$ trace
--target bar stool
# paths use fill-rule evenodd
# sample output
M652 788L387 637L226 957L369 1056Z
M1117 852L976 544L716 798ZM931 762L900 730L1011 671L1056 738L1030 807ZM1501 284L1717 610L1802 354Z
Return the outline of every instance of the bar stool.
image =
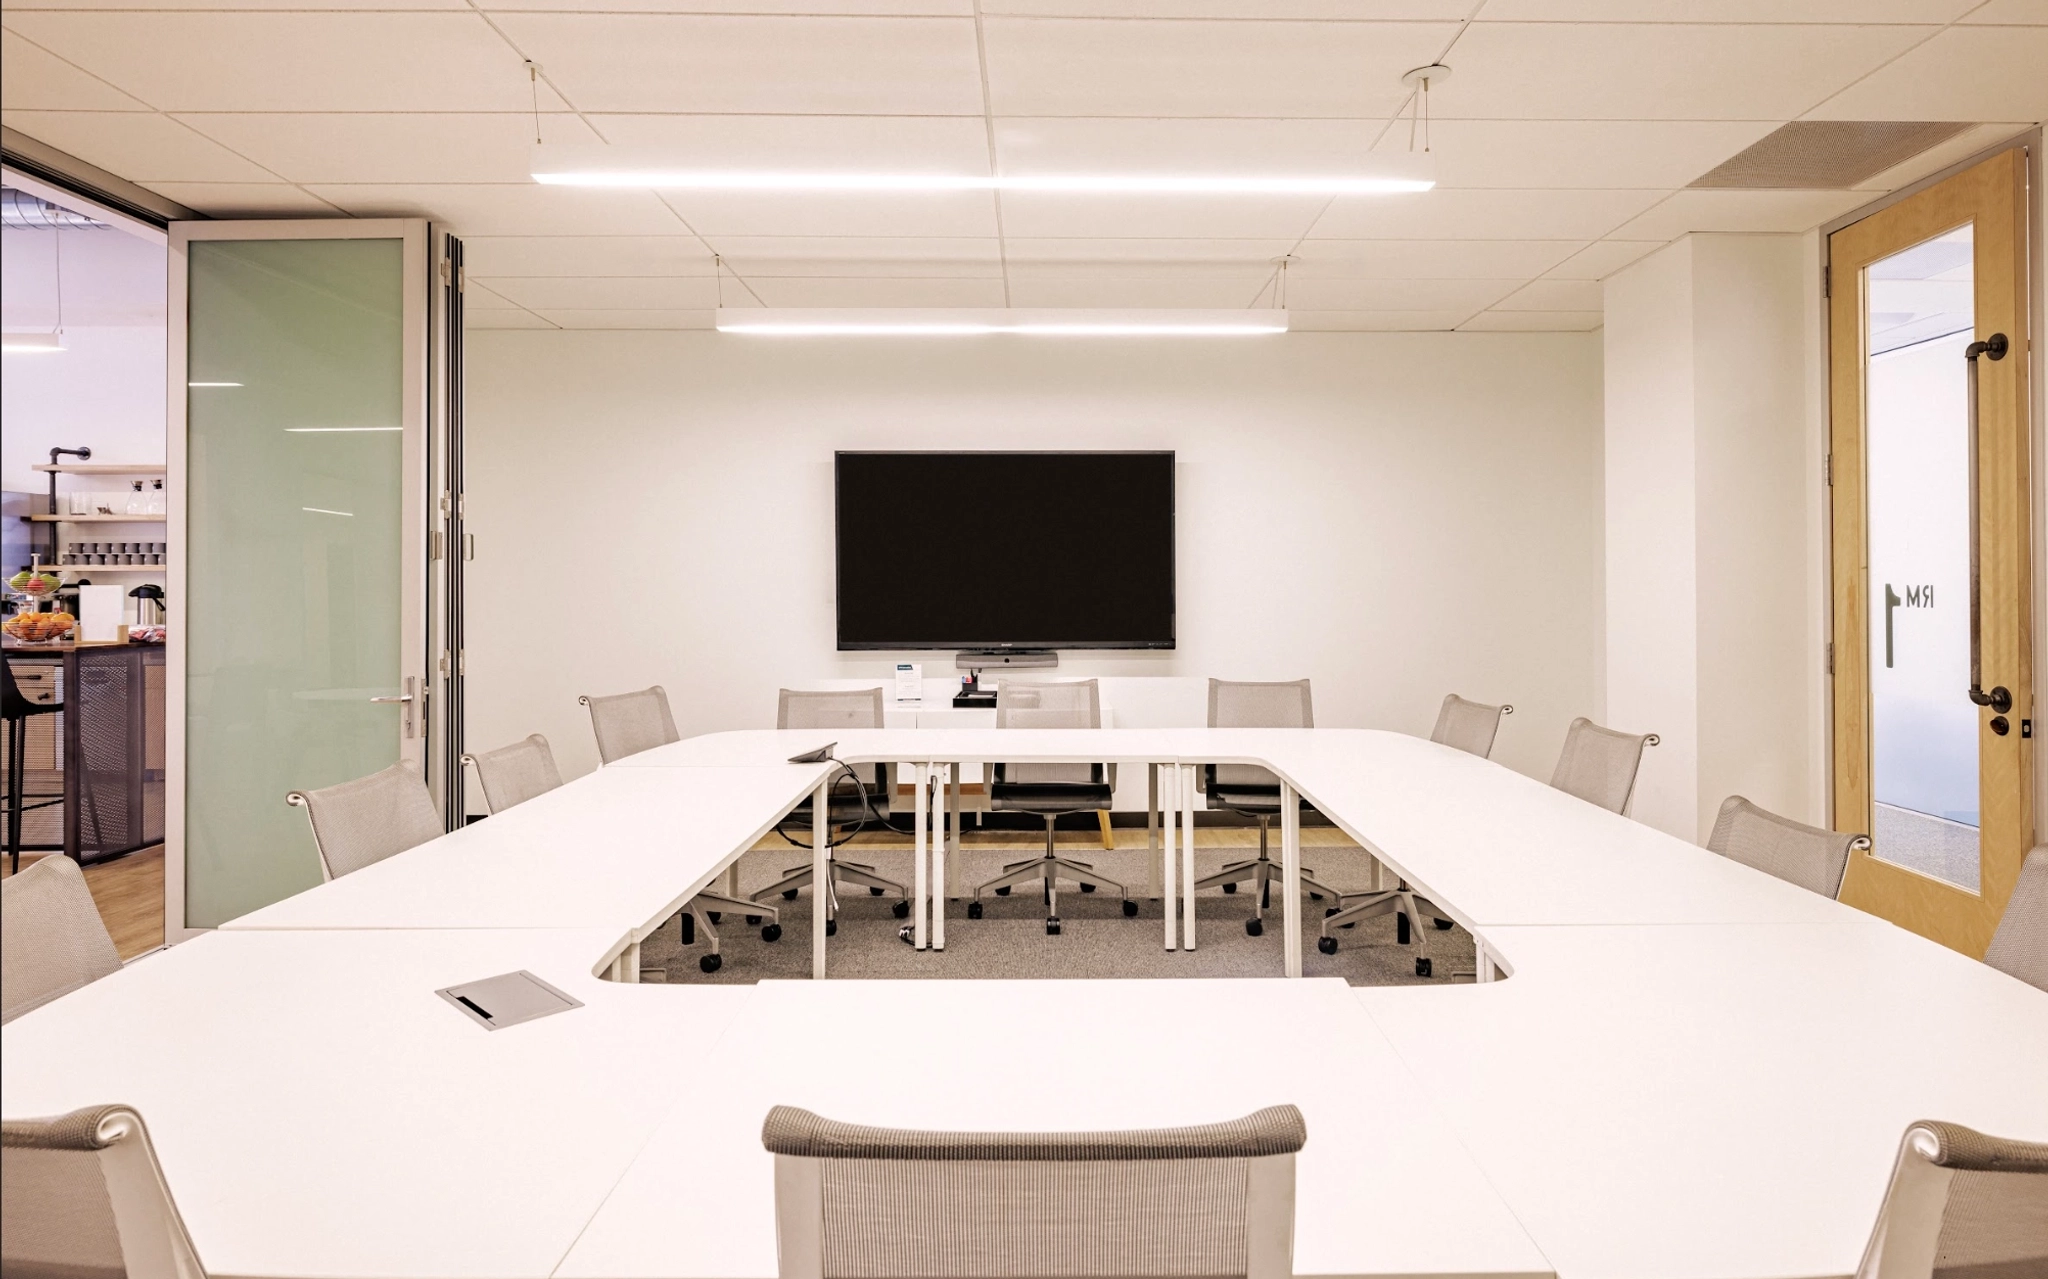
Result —
M40 703L32 701L21 691L9 663L0 657L0 718L4 718L6 729L7 770L5 851L11 859L10 873L18 873L22 841L22 817L26 810L62 804L62 795L40 797L36 803L28 803L25 791L27 721L37 716L61 713L63 702Z

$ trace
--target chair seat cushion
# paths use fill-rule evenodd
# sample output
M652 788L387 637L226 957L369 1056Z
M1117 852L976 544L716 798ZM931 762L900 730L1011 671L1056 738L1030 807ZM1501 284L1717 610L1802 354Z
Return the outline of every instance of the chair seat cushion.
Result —
M1112 788L1106 783L1074 781L1070 782L992 782L989 787L990 806L994 810L1046 813L1063 813L1108 808L1111 802Z

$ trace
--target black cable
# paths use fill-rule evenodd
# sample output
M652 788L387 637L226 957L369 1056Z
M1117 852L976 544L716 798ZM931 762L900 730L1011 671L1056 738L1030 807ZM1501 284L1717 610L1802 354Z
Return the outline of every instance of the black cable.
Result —
M841 772L854 783L861 797L863 816L844 837L835 840L828 834L826 845L827 850L843 846L865 830L871 818L878 826L885 822L874 806L866 786L855 768L834 756L826 756L829 761L838 765ZM793 847L810 850L814 845L808 843L800 843L779 823L775 830ZM831 796L840 779L835 775L827 788L825 819L829 832L831 817ZM815 808L817 802L815 794L812 801Z

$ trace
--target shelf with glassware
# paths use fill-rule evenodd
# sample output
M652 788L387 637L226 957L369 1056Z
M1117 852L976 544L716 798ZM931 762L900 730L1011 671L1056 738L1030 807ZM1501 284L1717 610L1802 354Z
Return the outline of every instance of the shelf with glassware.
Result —
M60 542L59 524L164 524L166 520L165 466L160 463L90 462L91 448L52 449L50 462L32 468L50 477L46 511L22 517L31 523L51 526L46 539L47 568L58 572L159 573L165 570L168 548L163 540L109 540ZM127 491L70 490L60 495L57 488L58 475L128 477Z

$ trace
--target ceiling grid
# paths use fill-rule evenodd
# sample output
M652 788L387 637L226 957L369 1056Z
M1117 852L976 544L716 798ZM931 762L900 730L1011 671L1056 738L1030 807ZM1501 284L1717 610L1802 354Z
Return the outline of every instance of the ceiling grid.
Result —
M191 207L222 216L430 215L467 236L478 326L710 328L717 303L714 254L769 307L1245 307L1285 255L1295 329L1590 329L1600 323L1599 280L1686 231L1806 231L2048 117L2048 9L2036 0L794 0L599 0L600 9L555 0L170 0L0 0L0 117L10 127ZM665 191L544 187L532 181L535 114L546 146L621 145L703 169L981 174L1329 174L1355 168L1413 108L1401 73L1438 60L1456 73L1430 93L1437 189L1414 195ZM1788 123L1804 120L1960 122L1956 136L1848 189L1693 189L1692 183Z

